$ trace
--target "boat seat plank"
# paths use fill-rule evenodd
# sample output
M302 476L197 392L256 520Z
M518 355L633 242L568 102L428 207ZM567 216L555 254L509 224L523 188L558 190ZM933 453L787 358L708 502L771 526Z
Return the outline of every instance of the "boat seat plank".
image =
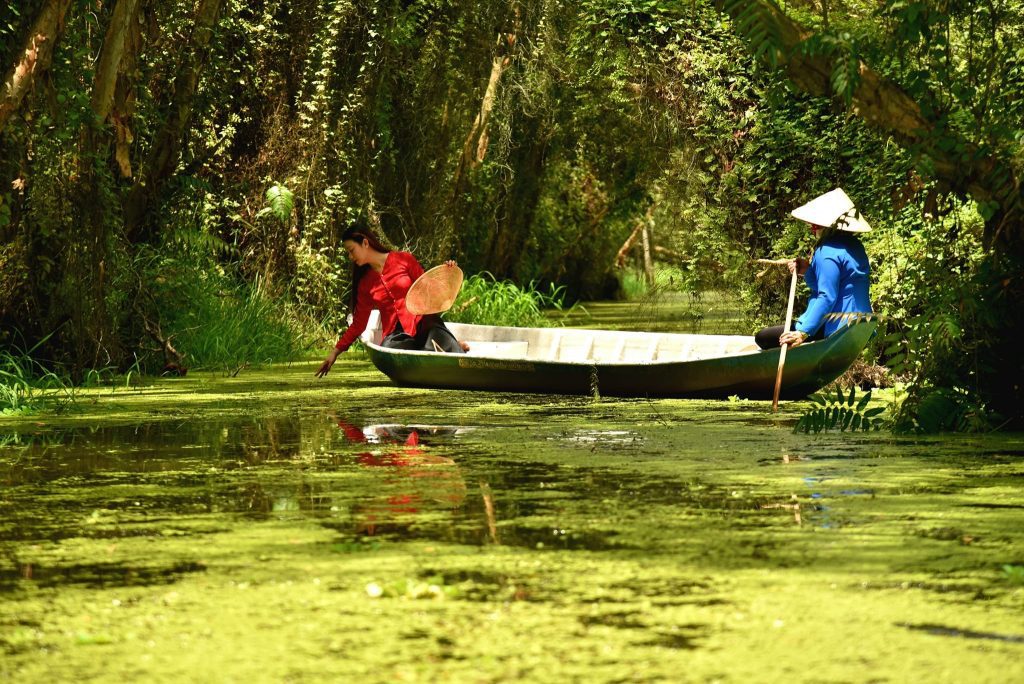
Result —
M585 346L585 350L581 357L581 360L592 361L593 357L595 345L595 336L590 336Z
M551 350L548 355L548 358L555 361L559 360L559 357L564 336L561 331L553 333L553 337L551 345Z
M472 356L481 356L495 358L525 358L529 352L529 343L526 341L477 341L475 340L470 342L470 349L467 355Z
M623 359L626 345L626 336L622 335L624 336L619 336L618 342L616 350L612 356L612 361L620 361Z

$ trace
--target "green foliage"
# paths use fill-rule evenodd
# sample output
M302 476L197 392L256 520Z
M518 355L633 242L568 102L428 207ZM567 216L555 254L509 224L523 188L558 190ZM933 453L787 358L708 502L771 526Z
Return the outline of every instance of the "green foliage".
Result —
M824 56L829 58L833 65L830 80L833 92L843 100L846 106L850 106L855 91L860 84L860 56L857 50L857 44L850 33L845 31L836 33L825 30L820 30L798 44L798 51L809 57Z
M198 306L192 308L176 322L181 327L180 344L197 366L235 367L248 363L258 364L286 360L293 357L298 348L302 333L294 328L277 305L267 297L257 284L227 289L218 289L215 293L205 289L196 292L202 297L195 302Z
M153 300L154 318L159 321L161 331L172 340L176 349L185 355L190 367L237 368L245 364L256 364L286 360L293 357L307 338L300 321L286 310L284 306L267 295L258 281L252 284L240 283L205 258L187 252L174 257L159 257L146 271Z
M651 289L643 270L629 269L623 273L620 279L620 286L623 296L628 300L637 300L647 296Z
M61 376L41 364L32 357L32 349L27 352L0 351L0 415L30 414L45 408L52 411L61 411L75 402L75 391L70 379Z
M860 399L856 399L856 386L850 388L849 395L844 395L842 389L838 388L834 397L821 394L813 394L809 398L813 405L805 411L794 428L794 432L815 433L834 430L855 432L859 431L879 430L883 422L880 415L885 411L885 407L869 407L872 395L870 391L862 395Z
M268 188L265 194L265 199L268 205L258 213L257 216L267 215L268 214L273 216L282 223L287 223L291 216L295 205L293 192L283 185L276 182Z
M551 324L550 320L542 311L547 308L563 309L563 288L553 286L545 293L534 289L532 284L524 289L509 281L499 281L491 273L473 274L465 280L458 297L446 316L450 321L489 325L528 327L546 327Z
M171 178L153 191L152 212L167 259L153 279L136 277L140 249L123 230L127 206L164 126L190 51L181 49L195 22L195 3L176 0L150 6L131 41L130 101L114 125L93 120L90 85L114 4L70 10L50 70L38 80L0 138L0 233L0 341L19 331L28 340L62 326L39 355L63 360L80 379L88 365L123 368L146 346L136 315L140 307L160 321L190 353L222 363L244 344L243 329L270 330L282 321L305 330L339 328L349 276L338 238L353 216L366 215L394 245L411 248L424 264L456 257L468 271L495 273L487 288L499 292L498 282L542 284L566 299L611 297L616 290L614 255L640 220L650 227L662 274L675 269L652 290L628 273L622 285L640 302L668 293L734 292L757 324L779 323L784 313L786 287L775 276L753 279L751 258L807 254L811 236L787 215L793 207L835 186L843 186L877 229L864 239L873 260L875 306L893 322L871 352L900 371L909 389L895 422L916 430L935 425L981 430L1001 423L991 393L994 359L1011 359L1013 304L1021 289L1014 266L990 247L1020 237L1013 192L1024 161L1024 49L1020 49L1021 4L891 0L882 3L664 2L653 0L499 3L476 0L302 3L225 1L193 102L192 118ZM899 83L936 125L906 150L846 112L861 82L861 62ZM803 58L828 66L823 97L795 94L791 82L762 66ZM22 48L32 11L0 2L0 50L10 65ZM781 10L811 30L789 55L782 52ZM113 158L115 140L126 140L133 178L121 178ZM962 201L964 190L983 181L992 191L975 205ZM501 319L482 305L456 314L467 320ZM937 183L936 157L963 173ZM510 318L538 321L526 305ZM485 91L494 96L482 126ZM160 302L144 301L153 282ZM253 350L246 357L278 356Z
M234 253L235 249L218 236L201 229L194 229L186 227L180 227L169 231L166 237L167 242L174 245L179 249L187 251L196 251L213 255L230 255Z
M875 305L890 314L886 332L878 338L879 358L908 383L907 395L894 419L894 426L903 431L988 430L998 418L985 404L979 383L992 352L991 343L978 333L993 325L998 298L986 292L986 282L991 282L982 244L983 222L972 205L953 201L941 209L944 215L925 220L903 214L885 239L876 242L883 256L876 261Z
M7 200L7 195L0 192L0 229L4 228L10 224L11 218L11 211L10 202L4 200Z
M749 2L745 0L718 0L718 4L722 6L723 10L734 17L734 30L748 40L756 57L766 60L770 64L775 65L779 58L778 52L781 48L781 41L776 24L771 19L771 7L759 2Z
M634 300L643 299L655 299L662 295L673 293L694 293L704 289L698 287L693 273L673 266L657 265L654 270L654 283L648 283L646 275L642 269L628 268L622 272L620 283L622 292L626 299Z
M344 327L347 310L342 304L348 300L344 295L348 280L348 276L343 259L335 257L335 251L325 246L315 250L307 240L302 240L294 246L295 273L291 280L291 298L294 306L302 319L312 321L320 321L321 329L335 331Z
M1024 566L1018 565L1007 564L1002 566L1004 577L1010 584L1019 585L1017 586L1024 585Z

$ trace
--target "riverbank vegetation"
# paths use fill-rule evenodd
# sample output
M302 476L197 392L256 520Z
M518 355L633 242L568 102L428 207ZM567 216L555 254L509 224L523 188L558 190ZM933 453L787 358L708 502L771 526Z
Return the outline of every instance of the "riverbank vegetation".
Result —
M514 283L535 306L635 294L666 279L684 293L734 292L749 329L782 318L786 300L780 273L757 278L753 259L804 254L810 236L787 213L814 195L842 185L876 229L866 239L874 268L873 299L888 323L868 354L908 380L907 398L895 420L902 428L983 430L1021 423L1021 314L1023 239L1020 187L1024 110L1024 3L905 0L775 4L769 0L671 3L648 0L391 1L334 3L149 0L0 2L0 49L5 87L0 104L0 344L7 354L29 348L32 377L63 376L78 384L98 369L170 372L286 359L330 340L345 323L349 271L338 239L351 217L364 214L394 246L412 250L428 267L450 257L492 287L494 310L503 309L500 283ZM460 315L483 315L481 296Z

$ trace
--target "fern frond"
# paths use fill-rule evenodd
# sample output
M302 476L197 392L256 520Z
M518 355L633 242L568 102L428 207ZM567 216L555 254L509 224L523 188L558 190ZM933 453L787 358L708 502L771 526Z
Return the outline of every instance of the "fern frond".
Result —
M282 184L276 183L267 189L265 196L267 207L259 213L272 213L280 222L284 223L288 221L294 209L294 195L292 191Z
M171 231L168 235L168 240L172 243L188 249L218 255L229 255L236 252L235 247L217 236L202 230L180 228Z
M849 431L854 432L880 429L883 421L880 415L885 411L884 407L868 408L872 396L870 391L861 396L858 401L855 385L846 396L839 387L833 397L818 394L814 394L807 398L812 402L798 421L794 428L794 432L815 433L830 430Z
M778 65L778 56L783 44L778 25L769 8L760 2L753 2L749 0L719 0L719 8L731 16L737 33L749 43L755 56L766 59L773 67Z

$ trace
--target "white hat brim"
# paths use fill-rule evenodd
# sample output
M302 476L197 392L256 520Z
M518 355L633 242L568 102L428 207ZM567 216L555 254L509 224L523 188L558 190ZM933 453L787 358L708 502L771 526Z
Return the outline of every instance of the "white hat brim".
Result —
M790 213L796 218L816 225L828 227L834 226L840 230L856 233L865 233L873 230L856 208L852 201L841 188L836 188L795 209Z

